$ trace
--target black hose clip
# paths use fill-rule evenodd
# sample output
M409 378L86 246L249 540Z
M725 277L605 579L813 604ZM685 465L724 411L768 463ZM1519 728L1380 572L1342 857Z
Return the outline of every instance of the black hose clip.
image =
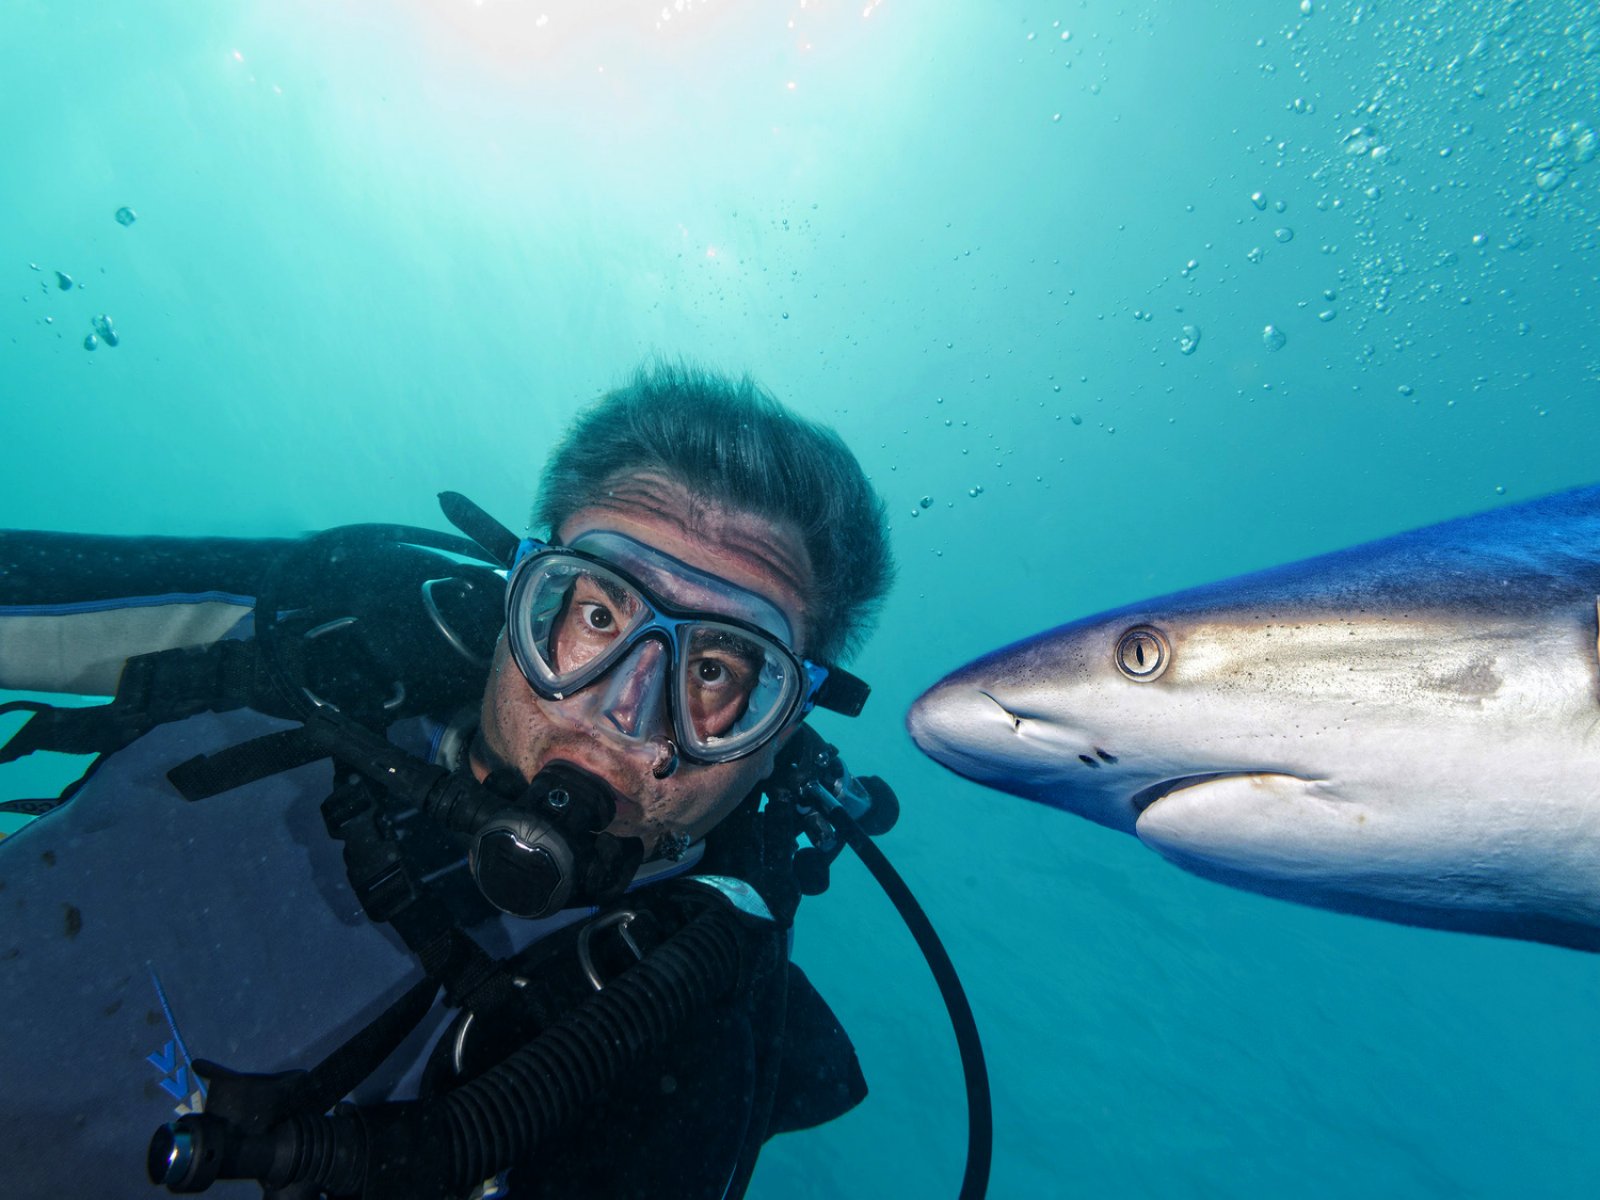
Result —
M765 786L769 796L792 804L799 819L800 828L811 844L796 851L793 864L796 883L804 895L819 895L828 888L830 867L846 845L835 827L832 811L842 808L866 834L876 836L888 832L899 818L899 802L892 788L878 776L854 776L844 764L836 748L807 725L803 725L785 748L777 768Z

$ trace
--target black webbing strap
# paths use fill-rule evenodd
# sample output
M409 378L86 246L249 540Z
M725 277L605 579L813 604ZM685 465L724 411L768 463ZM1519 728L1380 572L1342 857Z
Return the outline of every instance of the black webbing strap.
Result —
M300 1084L297 1100L310 1112L324 1113L373 1074L421 1022L428 1012L439 989L438 981L425 976L381 1014L312 1069Z
M329 751L306 733L303 727L298 726L254 738L208 755L200 755L181 763L167 772L168 779L187 801L207 799L249 782L287 771L329 756Z
M223 640L204 647L175 648L133 657L125 663L114 698L109 704L63 709L25 700L0 706L0 712L31 710L30 718L0 750L0 763L13 761L39 750L76 754L108 754L121 749L157 726L208 711L222 712L268 700L274 693L264 671L260 671L253 641Z
M40 751L97 756L85 772L53 798L6 801L0 811L40 816L71 799L108 755L121 750L156 727L207 711L224 712L247 705L269 712L283 708L266 671L261 668L255 641L223 640L204 647L175 648L132 657L124 665L115 696L109 704L62 708L29 700L0 705L0 715L23 710L32 715L0 748L0 765Z

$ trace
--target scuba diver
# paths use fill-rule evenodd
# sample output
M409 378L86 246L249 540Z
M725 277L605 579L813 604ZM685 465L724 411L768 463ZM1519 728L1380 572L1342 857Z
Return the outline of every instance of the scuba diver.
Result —
M96 756L60 797L0 804L36 818L0 847L0 1194L149 1196L154 1190L282 1197L741 1197L766 1139L829 1121L860 1103L867 1089L848 1036L788 953L800 897L826 888L828 865L846 841L867 859L898 807L882 780L854 776L804 721L814 706L856 716L868 687L838 665L862 640L893 575L882 503L838 435L789 411L755 385L683 367L652 366L581 414L551 455L533 522L548 535L520 539L455 492L440 499L461 537L402 526L352 526L294 539L175 539L18 532L0 535L0 688L114 698L107 704L60 708L25 698L0 707L30 716L0 752L2 763L41 749ZM963 1031L971 1119L988 1121L988 1091L972 1092L976 1034ZM971 1023L941 950L934 971ZM987 1141L964 1189L982 1194ZM926 950L931 933L918 910L907 918Z

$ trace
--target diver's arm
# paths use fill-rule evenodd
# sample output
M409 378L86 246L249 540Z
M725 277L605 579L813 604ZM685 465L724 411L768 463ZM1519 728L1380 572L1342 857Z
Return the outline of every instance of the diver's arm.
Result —
M220 638L250 610L259 581L289 542L284 539L126 537L31 531L0 531L0 689L111 695L127 657L179 646L205 645Z

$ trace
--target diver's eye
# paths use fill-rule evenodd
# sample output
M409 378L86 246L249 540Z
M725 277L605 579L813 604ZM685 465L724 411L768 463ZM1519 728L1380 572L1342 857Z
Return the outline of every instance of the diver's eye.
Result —
M600 604L586 603L579 606L581 617L587 627L593 630L602 632L609 631L615 626L615 618L611 611Z
M726 675L726 670L722 663L709 659L701 659L694 667L695 673L699 681L704 684L716 684L722 682Z
M1149 682L1159 677L1167 669L1172 657L1171 646L1163 632L1150 625L1138 625L1128 629L1118 638L1113 657L1117 668L1129 679L1140 682Z

